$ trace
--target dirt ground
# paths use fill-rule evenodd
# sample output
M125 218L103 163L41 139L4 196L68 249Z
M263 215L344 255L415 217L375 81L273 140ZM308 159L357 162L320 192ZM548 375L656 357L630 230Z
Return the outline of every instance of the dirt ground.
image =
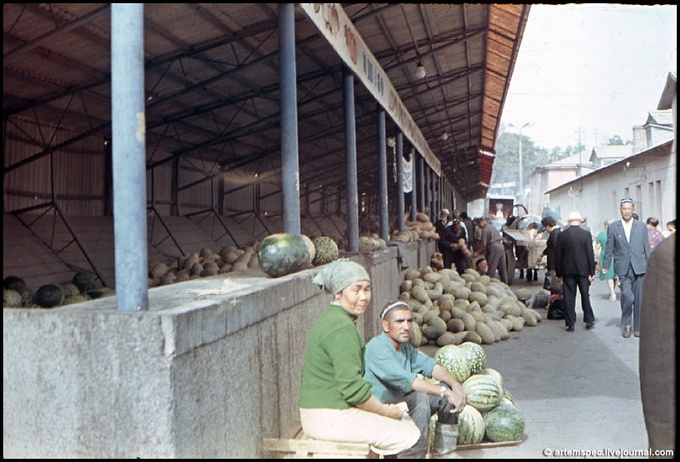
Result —
M629 458L646 457L641 451L648 449L648 439L642 411L638 363L639 340L633 336L627 339L622 338L620 324L620 301L609 301L606 283L596 278L591 287L590 297L597 322L594 328L587 331L583 322L583 313L577 296L577 322L573 333L565 332L564 320L547 320L547 309L536 309L544 318L536 327L526 327L520 332L512 332L511 338L484 347L487 357L487 365L503 375L505 387L514 397L515 405L525 418L525 429L522 443L514 446L456 451L454 458L566 458L570 457ZM524 287L535 293L541 289L544 271L539 271L539 280L534 282L519 279L517 271L512 289ZM433 355L437 348L429 346L423 348L428 355Z

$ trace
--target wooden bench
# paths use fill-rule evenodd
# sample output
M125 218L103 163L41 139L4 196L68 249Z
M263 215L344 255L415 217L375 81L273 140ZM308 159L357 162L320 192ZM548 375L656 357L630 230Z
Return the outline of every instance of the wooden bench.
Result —
M321 458L332 459L339 458L362 459L376 459L381 457L372 451L367 443L358 443L336 442L312 439L306 436L300 426L293 438L264 438L262 448L263 452L275 453L285 458Z

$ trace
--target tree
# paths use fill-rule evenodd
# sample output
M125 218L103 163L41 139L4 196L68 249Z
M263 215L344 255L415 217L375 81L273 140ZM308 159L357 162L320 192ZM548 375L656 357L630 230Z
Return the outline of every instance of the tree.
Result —
M613 137L609 139L608 145L611 146L623 146L624 144L624 142L622 138L618 135L614 135Z

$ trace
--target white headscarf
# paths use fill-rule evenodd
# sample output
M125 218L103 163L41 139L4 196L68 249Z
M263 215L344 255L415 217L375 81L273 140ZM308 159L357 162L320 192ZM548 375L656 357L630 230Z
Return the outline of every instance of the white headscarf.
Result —
M361 265L346 258L341 258L336 260L326 267L324 271L320 272L314 277L313 282L321 287L328 292L334 295L340 292L347 287L357 282L364 281L370 281L370 278L365 268Z

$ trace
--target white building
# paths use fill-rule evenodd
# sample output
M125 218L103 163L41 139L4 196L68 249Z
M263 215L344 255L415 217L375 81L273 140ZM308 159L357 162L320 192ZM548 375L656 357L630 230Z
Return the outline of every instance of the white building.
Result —
M640 134L644 133L646 142L663 142L638 151L629 156L599 168L589 173L571 179L551 189L545 190L544 196L548 198L550 207L565 216L573 209L588 217L588 224L594 236L604 229L603 222L607 218L620 219L619 206L620 200L627 197L634 199L636 212L643 221L650 216L658 217L663 229L666 222L676 218L677 190L677 74L669 73L657 110L666 110L666 115L660 116L658 112L650 113L645 125L634 129L635 133ZM668 120L672 120L672 131L668 131ZM664 118L664 124L659 124L660 117Z

